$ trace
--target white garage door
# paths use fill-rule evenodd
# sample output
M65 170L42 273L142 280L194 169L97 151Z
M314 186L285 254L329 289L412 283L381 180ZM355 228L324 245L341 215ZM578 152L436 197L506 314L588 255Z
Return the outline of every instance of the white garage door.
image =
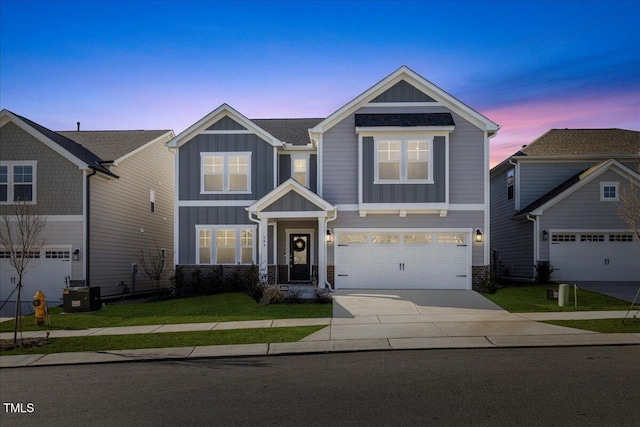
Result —
M39 289L45 294L46 300L53 305L62 302L62 291L65 286L65 277L71 276L71 269L70 250L63 248L53 248L47 247L40 252L31 254L31 259L23 278L23 292L21 300L30 301ZM0 250L0 299L3 303L7 299L14 302L17 294L10 295L17 285L17 276L16 272L9 263L8 255Z
M550 251L550 263L555 270L552 274L552 278L557 281L631 281L640 280L640 250L633 234L617 232L572 232L552 232Z
M344 230L336 231L335 256L335 282L337 289L351 288L443 289L471 289L470 259L471 253L470 233L466 231L445 231L431 232L423 230L399 231L387 229L372 231Z

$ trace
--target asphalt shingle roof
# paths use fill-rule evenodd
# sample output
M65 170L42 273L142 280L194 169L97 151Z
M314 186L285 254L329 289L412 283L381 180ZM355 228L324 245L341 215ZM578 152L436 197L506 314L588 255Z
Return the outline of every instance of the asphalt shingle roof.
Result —
M116 176L99 163L103 160L90 150L78 143L62 135L36 123L22 116L16 115L18 117L30 126L57 144L70 153L90 166L106 174Z
M251 119L254 123L281 141L294 145L306 145L311 142L309 137L308 130L312 128L323 120L323 118L285 118L281 119Z
M168 130L117 130L115 131L58 131L57 133L80 144L92 152L104 161L113 161L141 147L151 141L170 131Z
M605 156L634 155L640 155L640 132L636 131L620 129L551 129L518 152L515 156L535 156L578 155L601 155Z
M403 127L426 126L451 126L455 125L451 113L416 113L412 114L355 114L355 127L377 127L382 126L386 127L390 126Z

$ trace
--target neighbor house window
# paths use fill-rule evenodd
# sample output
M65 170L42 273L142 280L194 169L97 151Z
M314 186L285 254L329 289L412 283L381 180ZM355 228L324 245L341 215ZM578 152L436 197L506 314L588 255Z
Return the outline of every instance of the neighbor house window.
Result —
M292 165L292 178L299 183L304 186L308 187L309 167L309 155L304 155L300 156L298 155L294 155L291 157Z
M376 182L383 183L428 183L432 182L432 168L430 167L432 162L431 143L431 139L406 138L408 139L376 139L375 149L376 155L376 172L375 176Z
M155 213L155 191L151 190L150 191L150 211L151 213Z
M6 162L0 162L0 203L5 204L19 202L35 203L36 161L8 161Z
M250 192L250 183L251 153L247 152L239 153L201 153L201 193L220 193L224 192L235 193L245 193Z
M601 188L601 196L600 201L619 201L619 182L603 182L600 184Z
M222 225L201 226L197 226L198 246L198 256L196 262L200 264L252 264L255 260L255 227L248 226Z
M514 192L515 174L514 169L510 169L507 173L507 196L508 200L512 200L514 197Z

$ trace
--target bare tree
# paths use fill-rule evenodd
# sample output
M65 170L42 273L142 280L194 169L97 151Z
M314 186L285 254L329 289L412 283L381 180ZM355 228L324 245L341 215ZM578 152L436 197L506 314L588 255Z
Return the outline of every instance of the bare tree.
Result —
M35 257L41 250L45 243L45 238L41 235L46 223L46 217L42 216L37 213L35 205L24 202L16 202L12 207L13 213L4 216L3 221L0 225L0 243L3 247L4 255L9 258L9 263L16 272L18 280L17 287L16 305L14 331L14 346L17 342L18 326L20 324L20 332L22 336L21 300L22 282L25 274Z
M617 213L630 227L636 238L636 242L640 242L640 184L633 176L629 176L628 182L620 189L619 202L617 206ZM640 172L640 160L637 165L638 174Z
M161 249L155 242L155 250L139 251L137 257L138 262L144 273L151 281L156 292L159 293L161 279L167 274L166 262L168 254L165 249Z

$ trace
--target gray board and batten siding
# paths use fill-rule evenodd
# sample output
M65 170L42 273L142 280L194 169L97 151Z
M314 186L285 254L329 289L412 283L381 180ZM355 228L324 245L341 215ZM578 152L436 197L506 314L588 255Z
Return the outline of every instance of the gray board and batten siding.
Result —
M287 154L278 154L278 186L292 177L291 164L291 155ZM309 189L314 192L317 192L317 154L309 154Z
M390 114L433 113L451 113L455 124L455 130L449 134L449 202L461 204L484 204L484 172L485 158L484 145L485 137L484 132L460 116L444 107L439 106L429 107L415 107L364 107L347 117L324 133L322 142L323 168L323 198L333 204L358 204L358 136L355 131L355 114L365 114L386 113Z
M299 212L320 211L324 210L294 191L290 191L262 210L265 212Z
M196 230L196 225L249 225L253 227L257 226L257 224L249 220L245 207L232 207L227 206L221 207L218 206L214 207L179 207L179 214L178 235L180 236L179 243L179 264L195 264Z
M435 102L435 100L405 81L402 80L375 98L370 102L374 103L397 102Z
M433 143L433 163L428 166L433 168L433 184L375 184L375 146L373 137L363 137L363 203L442 203L446 202L445 145L445 137L435 137Z
M179 148L179 168L181 175L179 182L179 200L257 200L266 194L274 188L274 147L254 134L199 134ZM251 194L200 194L201 184L201 155L205 152L251 152Z
M220 119L205 130L248 130L244 126L227 116Z

